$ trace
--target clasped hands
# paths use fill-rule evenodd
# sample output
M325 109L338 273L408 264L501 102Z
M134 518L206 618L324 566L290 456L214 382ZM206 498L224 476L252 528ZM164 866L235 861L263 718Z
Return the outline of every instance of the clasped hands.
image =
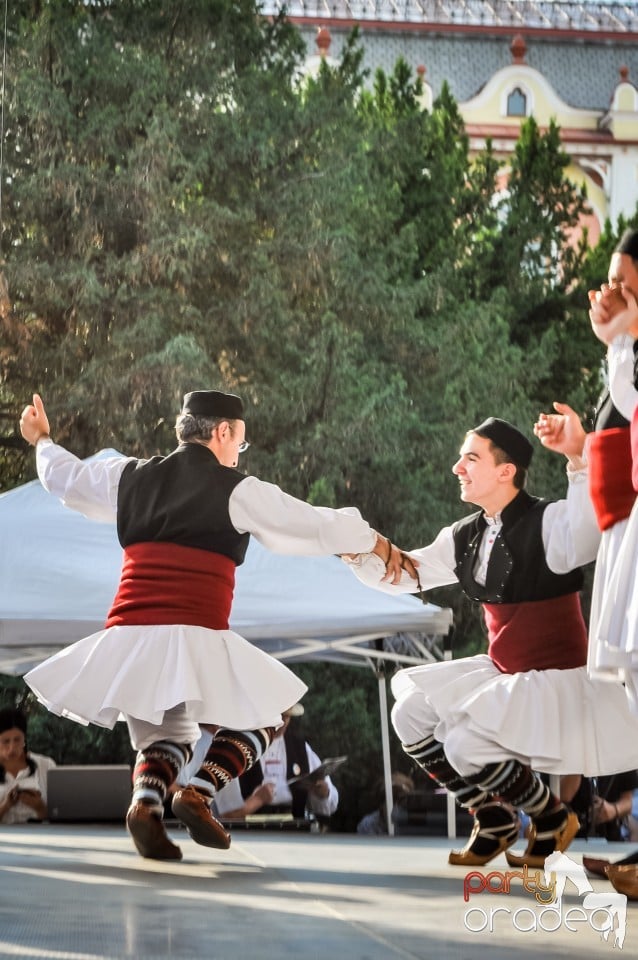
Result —
M39 790L28 788L22 789L16 786L12 788L8 795L8 799L11 807L20 802L21 802L34 809L37 810L42 800L42 796Z
M418 562L391 542L388 538L376 532L376 539L374 547L370 552L378 556L384 563L386 570L385 575L381 578L382 582L389 582L396 585L401 581L403 570L407 571L408 575L417 582L419 581L417 570ZM360 554L341 554L344 560L355 560Z

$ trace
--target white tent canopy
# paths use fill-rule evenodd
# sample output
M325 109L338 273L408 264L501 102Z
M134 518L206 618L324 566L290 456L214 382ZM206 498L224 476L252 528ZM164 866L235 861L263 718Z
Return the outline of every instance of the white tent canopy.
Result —
M407 596L390 596L363 586L337 557L294 557L270 553L252 537L244 564L238 568L231 628L280 660L329 659L362 664L383 660L400 664L421 663L441 658L440 642L452 625L452 612ZM35 480L0 496L0 673L22 674L63 647L102 628L118 583L122 554L114 525L97 523L65 508ZM378 670L387 810L392 808L386 687L383 672ZM104 450L95 457L119 456L116 450Z

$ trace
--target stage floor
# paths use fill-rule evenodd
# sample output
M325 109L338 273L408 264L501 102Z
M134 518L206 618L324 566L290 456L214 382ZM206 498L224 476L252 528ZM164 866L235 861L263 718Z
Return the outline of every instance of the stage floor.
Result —
M209 960L431 960L479 960L577 957L581 960L638 954L638 903L628 903L623 953L598 932L612 914L605 908L595 914L569 879L561 901L549 909L535 898L531 874L526 891L520 878L508 877L504 856L479 871L471 883L479 887L491 871L490 885L502 892L474 892L464 901L465 869L446 864L451 842L443 837L372 838L346 835L245 831L235 833L230 851L219 852L196 846L182 829L171 828L171 835L183 847L184 861L171 864L140 859L121 825L29 825L0 828L0 957L58 960L161 960L165 958L193 958ZM570 860L580 865L583 852L619 859L633 849L632 845L576 842L568 852ZM592 879L594 892L614 893L607 881Z

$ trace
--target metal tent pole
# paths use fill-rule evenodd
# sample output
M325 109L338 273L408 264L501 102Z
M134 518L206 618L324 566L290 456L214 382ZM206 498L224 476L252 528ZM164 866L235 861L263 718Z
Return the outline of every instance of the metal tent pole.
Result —
M392 791L392 777L390 753L387 696L385 674L382 670L377 672L379 694L382 746L385 792L387 827L388 835L393 836L395 831L392 819L393 798Z

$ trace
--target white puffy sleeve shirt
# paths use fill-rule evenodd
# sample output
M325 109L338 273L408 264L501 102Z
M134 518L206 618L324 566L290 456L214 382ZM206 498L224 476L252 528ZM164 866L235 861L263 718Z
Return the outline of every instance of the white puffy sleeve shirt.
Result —
M277 553L301 555L325 555L371 551L376 541L376 534L355 508L334 509L313 506L286 493L276 485L248 476L239 482L230 496L229 513L232 524L238 532L251 534L267 548ZM116 522L118 483L125 467L133 458L117 457L88 461L82 460L48 439L41 439L36 445L36 463L39 478L46 490L61 500L63 504L91 519L104 522Z
M600 533L589 494L586 470L568 471L568 491L566 499L550 502L543 513L542 536L548 566L555 574L563 574L595 560L600 540ZM419 564L418 571L422 589L427 590L457 582L455 571L455 552L452 525L442 528L432 544L408 552ZM418 589L418 585L404 569L400 582L396 585L382 581L386 568L379 557L368 553L347 562L357 577L365 584L387 593L415 593ZM474 573L479 583L484 584L489 555L488 538L484 537L479 553L477 568Z
M612 401L617 409L627 420L631 421L638 401L638 393L633 384L634 372L634 339L627 335L622 335L615 338L608 348L609 387Z
M15 777L5 771L5 782L0 784L0 802L4 800L14 787L24 790L35 790L40 792L45 803L47 799L47 778L49 769L56 765L53 759L49 757L30 752L28 756L36 765L35 773L31 774L28 766L18 772ZM19 801L6 812L1 822L8 825L22 823L36 819L36 814L32 807Z

